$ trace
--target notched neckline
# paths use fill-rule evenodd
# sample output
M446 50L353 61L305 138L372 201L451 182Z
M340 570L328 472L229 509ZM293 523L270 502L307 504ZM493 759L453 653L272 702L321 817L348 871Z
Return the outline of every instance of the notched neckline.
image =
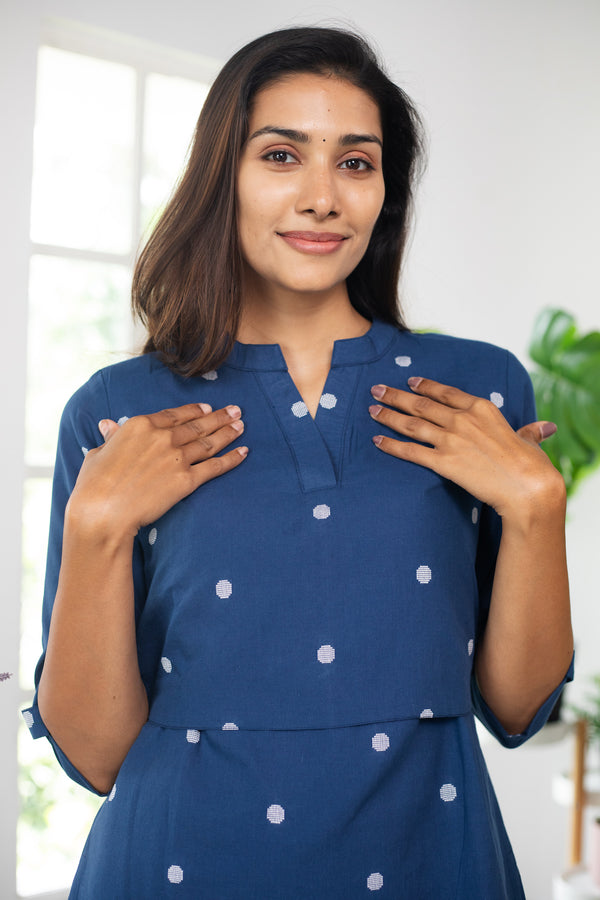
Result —
M339 339L334 342L331 365L332 369L341 366L362 364L370 362L382 356L392 342L396 330L380 320L374 319L367 333L354 338ZM280 344L246 344L236 341L232 350L224 365L239 369L258 371L287 371L287 366Z

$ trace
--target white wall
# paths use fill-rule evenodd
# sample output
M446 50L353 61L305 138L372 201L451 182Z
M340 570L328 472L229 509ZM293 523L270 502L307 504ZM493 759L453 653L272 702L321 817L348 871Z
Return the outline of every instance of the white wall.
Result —
M600 327L598 266L600 190L600 4L595 0L381 0L316 3L286 17L295 8L261 0L209 4L206 0L172 0L167 4L117 0L0 0L0 103L3 138L0 144L3 214L0 218L5 336L0 378L3 390L2 497L0 548L3 577L0 640L0 670L16 671L16 602L18 594L19 489L15 477L22 465L23 395L11 387L23 366L27 228L36 45L43 17L62 17L222 59L253 36L286 24L332 21L356 25L379 44L392 72L418 103L427 121L431 144L430 165L420 196L418 220L405 287L410 323L492 341L510 348L526 362L527 340L535 314L543 305L562 305L574 312L583 330ZM551 802L549 781L552 770L568 763L570 744L566 741L554 748L530 746L513 753L491 746L485 749L526 884L528 900L547 900L551 876L563 864L566 851L566 814ZM600 474L591 479L571 506L568 538L579 668L571 699L582 694L586 675L599 670L600 605L597 509L600 504ZM15 683L0 684L2 740L14 740ZM0 839L0 871L5 871L15 849L12 833Z

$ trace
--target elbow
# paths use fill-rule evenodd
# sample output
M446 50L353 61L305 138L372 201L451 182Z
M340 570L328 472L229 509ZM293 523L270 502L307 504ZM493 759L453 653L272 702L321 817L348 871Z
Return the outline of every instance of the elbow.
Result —
M79 717L73 714L73 710L57 692L44 690L41 680L38 692L38 705L41 717L50 736L67 760L98 794L105 795L110 792L125 758L147 719L147 704L140 709L135 721L131 717L125 730L120 723L111 721L101 722L95 717L91 721L83 715Z

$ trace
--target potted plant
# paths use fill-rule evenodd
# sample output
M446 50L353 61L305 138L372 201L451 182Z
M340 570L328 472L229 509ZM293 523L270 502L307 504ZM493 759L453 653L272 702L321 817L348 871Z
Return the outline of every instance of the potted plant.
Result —
M574 317L564 310L547 308L541 311L536 319L528 352L537 367L531 372L539 418L555 422L558 427L556 434L542 443L542 447L565 480L568 497L572 495L583 479L600 465L600 332L594 331L582 336L578 335Z
M600 332L593 331L582 336L578 334L574 317L565 310L545 308L538 315L535 321L529 348L529 353L536 366L530 373L534 389L539 420L551 420L557 424L557 433L542 443L542 447L565 480L568 499L572 495L586 477L600 465ZM561 693L548 721L559 721L562 699ZM597 722L600 715L600 682L596 711ZM600 729L597 733L600 741Z

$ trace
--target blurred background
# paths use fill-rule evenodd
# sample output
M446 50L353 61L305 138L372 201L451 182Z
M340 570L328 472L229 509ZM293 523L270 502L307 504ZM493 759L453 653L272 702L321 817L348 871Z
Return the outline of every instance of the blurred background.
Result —
M261 33L291 24L334 24L357 28L378 47L391 75L417 103L428 129L429 164L417 198L417 216L402 289L408 325L494 342L511 349L529 369L528 347L535 318L543 307L561 307L573 314L582 333L600 328L600 177L600 4L595 0L383 0L304 4L300 13L288 4L170 0L169 4L114 0L0 0L0 169L2 206L0 244L4 346L0 363L2 395L0 558L0 899L38 895L64 898L98 800L67 781L42 742L32 742L17 712L31 700L33 671L40 649L40 607L53 457L59 415L70 394L96 369L136 351L141 341L129 317L129 284L136 248L164 203L184 161L195 121L214 73L237 48ZM552 799L552 778L571 765L572 735L564 730L510 752L483 737L484 751L530 900L550 898L552 875L567 865L568 810ZM600 665L600 580L599 543L600 473L593 474L569 502L568 546L578 667L564 703L580 703Z

